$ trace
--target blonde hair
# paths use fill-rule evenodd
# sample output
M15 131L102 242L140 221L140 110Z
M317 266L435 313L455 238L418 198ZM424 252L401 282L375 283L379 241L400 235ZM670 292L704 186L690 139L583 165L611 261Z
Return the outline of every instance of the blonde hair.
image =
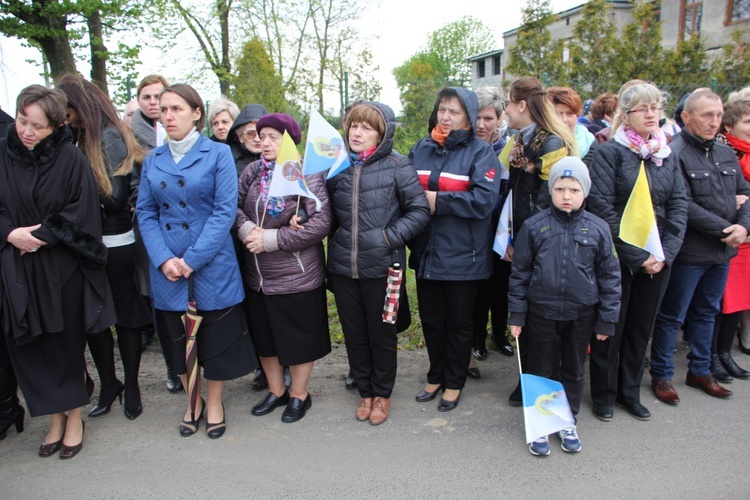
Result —
M617 112L613 118L611 129L614 134L622 124L629 111L631 111L641 104L656 102L663 106L666 102L668 98L668 94L658 89L654 84L645 82L641 80L636 80L626 83L621 89L618 98L618 107Z

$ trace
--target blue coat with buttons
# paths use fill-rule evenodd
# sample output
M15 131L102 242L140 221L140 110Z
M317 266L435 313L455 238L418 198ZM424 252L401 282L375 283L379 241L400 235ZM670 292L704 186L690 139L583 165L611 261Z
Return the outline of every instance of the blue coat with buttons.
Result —
M243 286L230 231L235 219L238 195L238 185L234 161L229 146L212 141L202 134L191 150L176 165L167 145L156 148L147 157L143 165L136 211L142 236L152 264L150 275L152 296L155 308L168 311L183 311L187 309L188 293L188 280L182 278L175 282L169 281L159 267L173 257L183 258L193 270L194 295L199 310L218 310L238 304L244 299Z

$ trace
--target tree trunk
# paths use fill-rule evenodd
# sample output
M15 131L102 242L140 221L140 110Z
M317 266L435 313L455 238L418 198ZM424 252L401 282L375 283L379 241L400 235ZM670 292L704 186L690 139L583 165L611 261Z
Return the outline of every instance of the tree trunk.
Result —
M53 33L46 36L38 36L33 38L39 45L50 66L50 70L53 80L57 80L63 74L76 72L76 67L69 40L66 30L67 18L63 16L61 17L49 17L44 19L43 24Z
M109 95L107 81L106 65L108 57L108 52L103 42L103 31L100 10L94 10L87 18L87 23L89 30L89 34L91 57L91 81L99 87L105 94Z
M217 0L216 5L220 23L221 41L221 70L222 74L216 76L219 76L220 91L222 95L228 95L230 89L231 69L231 63L229 53L229 13L231 6L231 0Z

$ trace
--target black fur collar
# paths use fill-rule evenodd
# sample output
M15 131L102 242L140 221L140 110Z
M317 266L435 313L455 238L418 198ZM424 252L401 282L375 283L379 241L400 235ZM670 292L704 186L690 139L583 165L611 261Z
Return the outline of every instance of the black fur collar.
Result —
M61 145L67 142L71 142L72 136L67 126L61 126L56 129L47 137L41 141L30 151L21 141L17 134L15 127L11 127L8 132L7 139L7 145L8 153L12 159L20 161L24 163L35 165L46 165L54 158Z

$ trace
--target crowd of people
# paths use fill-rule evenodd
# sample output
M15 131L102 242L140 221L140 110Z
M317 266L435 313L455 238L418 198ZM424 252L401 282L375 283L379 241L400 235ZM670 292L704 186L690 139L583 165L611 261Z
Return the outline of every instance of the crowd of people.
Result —
M545 87L534 77L517 78L507 89L446 87L438 92L425 135L404 155L392 149L397 120L391 107L379 102L357 101L346 107L342 137L352 165L333 178L319 173L304 176L312 197L273 196L270 189L285 135L298 145L304 136L298 122L289 114L269 112L261 102L240 106L222 97L207 109L196 89L151 74L141 81L121 120L111 100L94 84L76 75L66 75L51 89L33 84L18 94L15 117L0 116L0 325L0 440L13 425L21 433L26 410L19 401L19 386L31 416L50 415L50 425L38 455L70 459L82 450L85 428L82 412L96 389L84 356L87 344L100 382L97 402L88 417L105 416L119 398L128 420L144 414L138 378L142 350L156 334L165 361L167 390L187 394L187 408L177 427L184 438L199 432L203 417L208 438L219 439L228 427L222 396L224 382L254 373L253 388L268 391L249 411L261 417L283 406L282 423L299 422L313 405L308 386L316 362L331 352L326 291L333 292L350 365L346 386L360 393L353 417L377 427L388 419L397 371L397 337L412 321L403 268L415 270L418 310L429 359L425 383L414 398L421 404L438 399L438 412L457 409L467 378L481 378L478 362L488 358L488 331L498 354L518 357L523 372L561 381L573 416L582 408L585 362L589 359L592 410L596 419L612 421L615 402L636 419L649 420L650 412L641 402L641 381L648 365L654 395L665 404L678 404L673 357L680 330L690 346L685 384L722 399L733 393L718 383L750 377L731 355L735 337L743 354L750 354L750 203L750 88L731 94L726 101L707 88L683 96L673 121L664 114L668 96L651 82L635 80L585 103L572 87ZM492 249L505 208L512 211L511 238L502 256ZM558 431L561 449L572 454L582 449L576 425ZM533 456L550 454L548 435L528 444ZM525 404L521 380L507 400L512 407ZM190 303L202 320L193 330L183 316ZM116 378L115 337L123 367L124 383ZM636 198L647 207L636 220L630 215ZM398 311L387 308L395 287ZM632 225L649 239L632 238Z

